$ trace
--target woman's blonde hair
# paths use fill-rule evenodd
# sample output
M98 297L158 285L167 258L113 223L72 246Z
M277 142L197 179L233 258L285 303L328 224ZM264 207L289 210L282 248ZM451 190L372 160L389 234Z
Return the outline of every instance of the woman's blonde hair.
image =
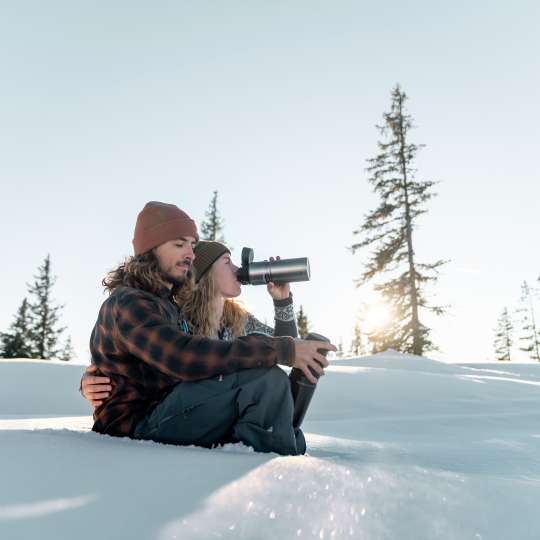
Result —
M235 338L244 335L248 314L242 305L233 299L225 299L223 312L220 318L218 306L220 299L212 269L200 279L194 292L185 302L182 308L183 314L188 323L193 334L214 338L218 338L218 332L223 328L230 328Z

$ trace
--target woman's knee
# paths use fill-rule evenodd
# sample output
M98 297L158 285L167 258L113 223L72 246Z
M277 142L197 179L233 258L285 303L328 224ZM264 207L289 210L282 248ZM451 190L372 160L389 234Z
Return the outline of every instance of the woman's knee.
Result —
M268 373L268 377L271 379L273 384L280 387L287 387L290 385L289 378L285 371L276 365L271 367Z

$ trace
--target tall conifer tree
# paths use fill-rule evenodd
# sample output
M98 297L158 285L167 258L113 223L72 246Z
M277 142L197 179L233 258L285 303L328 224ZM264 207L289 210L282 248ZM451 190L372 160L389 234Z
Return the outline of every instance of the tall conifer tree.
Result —
M297 314L297 323L298 333L300 338L305 339L309 332L309 323L307 315L304 313L303 306L301 305Z
M201 239L203 240L225 242L223 232L223 220L220 216L217 203L218 195L218 191L214 190L212 198L209 207L205 214L206 218L201 224Z
M494 345L496 360L501 361L511 361L511 351L513 343L513 326L507 307L505 307L502 312L497 322L497 326L495 330L495 336Z
M28 302L26 298L24 298L15 316L15 319L7 333L0 333L0 356L6 358L31 358L33 354L32 345L32 341L30 329L30 318Z
M423 146L411 143L408 135L413 126L412 117L406 112L405 105L407 97L398 85L393 89L390 112L383 115L384 124L377 127L384 140L378 142L379 152L375 158L368 160L368 180L380 199L378 206L367 215L363 224L354 234L360 236L360 240L352 246L352 252L370 246L373 250L365 270L358 281L358 287L375 279L374 289L378 290L395 315L391 324L387 325L383 334L376 336L379 350L390 348L403 352L421 355L426 351L436 349L430 337L430 330L421 320L421 309L441 316L446 308L429 304L426 295L426 285L437 283L438 269L447 261L441 260L429 264L417 262L414 246L414 233L419 216L427 212L426 204L435 194L433 190L434 181L416 181L413 163L417 153Z
M530 358L540 362L540 337L536 323L535 312L532 292L527 282L525 280L521 287L520 307L516 310L520 318L522 334L519 339L522 344L519 350L529 353Z
M31 332L33 348L33 354L35 358L49 359L57 357L60 352L59 339L65 328L59 326L60 313L63 308L63 305L55 305L52 296L52 288L56 281L56 277L52 275L50 257L48 254L43 263L38 269L38 273L33 284L29 285L29 293L33 296L30 303L31 325Z

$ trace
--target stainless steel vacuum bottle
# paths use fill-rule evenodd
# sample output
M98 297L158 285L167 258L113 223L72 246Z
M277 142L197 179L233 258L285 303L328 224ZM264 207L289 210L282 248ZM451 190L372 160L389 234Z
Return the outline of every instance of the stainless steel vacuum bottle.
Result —
M242 250L241 260L242 264L237 273L237 278L240 283L256 285L265 284L269 282L273 282L277 284L304 281L310 280L310 267L308 258L301 258L285 259L273 261L265 261L253 262L254 254L253 249L245 247Z

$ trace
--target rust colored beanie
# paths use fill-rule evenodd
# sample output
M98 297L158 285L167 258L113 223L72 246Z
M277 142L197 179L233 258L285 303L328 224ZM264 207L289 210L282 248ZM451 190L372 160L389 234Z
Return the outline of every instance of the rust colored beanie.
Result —
M134 252L135 256L144 253L166 242L177 238L190 236L198 240L198 236L197 227L194 221L186 213L179 209L176 205L153 201L146 204L142 211L138 214L133 240Z
M215 241L199 241L194 249L195 257L193 264L196 282L198 283L202 277L206 274L217 259L226 253L231 253L229 249L222 243Z

